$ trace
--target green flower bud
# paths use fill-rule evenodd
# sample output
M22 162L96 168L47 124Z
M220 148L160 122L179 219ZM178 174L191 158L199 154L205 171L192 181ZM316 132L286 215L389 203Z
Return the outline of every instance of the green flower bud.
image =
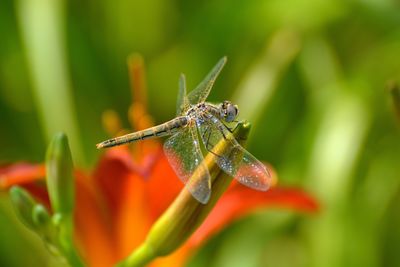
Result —
M10 197L16 211L19 217L24 224L28 227L32 229L36 229L36 225L33 220L32 215L32 211L34 207L36 204L36 202L32 196L27 191L22 188L17 186L13 186L10 191Z
M32 214L33 222L34 222L36 226L42 228L47 226L50 221L51 218L50 215L45 207L41 204L37 204L33 207Z
M74 187L73 166L71 154L66 135L62 133L59 133L54 136L47 150L46 161L47 187L53 211L65 214L70 214L73 212L74 204Z
M74 186L73 165L72 158L67 138L65 134L59 133L54 136L48 148L46 158L47 186L51 204L54 212L51 220L51 224L57 234L54 238L58 248L67 259L72 266L84 266L75 248L73 238L73 220L74 198Z

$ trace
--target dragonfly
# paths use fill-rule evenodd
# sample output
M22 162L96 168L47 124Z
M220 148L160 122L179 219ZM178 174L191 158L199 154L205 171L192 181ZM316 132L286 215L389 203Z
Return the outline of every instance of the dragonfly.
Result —
M239 113L238 106L233 104L229 101L224 101L219 104L205 102L217 78L228 59L224 56L213 68L199 85L187 95L185 74L181 74L179 81L179 88L176 117L171 120L159 125L146 129L110 139L97 144L97 148L106 148L156 137L169 136L163 147L167 159L177 175L194 198L201 203L205 204L209 201L211 194L211 180L210 173L204 160L203 152L209 152L215 155L214 159L219 168L242 184L257 190L266 191L271 183L271 175L265 165L243 148L233 136L232 129L229 125L233 123L239 123L236 119ZM226 140L226 149L217 152L216 146L221 140ZM195 172L200 175L194 182L192 178ZM198 141L200 136L202 144Z

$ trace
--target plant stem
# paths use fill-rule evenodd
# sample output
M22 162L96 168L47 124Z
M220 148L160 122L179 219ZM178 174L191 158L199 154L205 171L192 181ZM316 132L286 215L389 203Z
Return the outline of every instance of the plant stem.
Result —
M115 266L118 267L137 267L144 266L149 263L155 258L158 256L156 255L155 255L153 250L148 244L144 243L134 251L130 256L120 263Z

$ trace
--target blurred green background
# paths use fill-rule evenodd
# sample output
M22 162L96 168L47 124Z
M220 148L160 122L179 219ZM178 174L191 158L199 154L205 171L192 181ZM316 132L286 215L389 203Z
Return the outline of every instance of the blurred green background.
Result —
M281 184L300 186L315 195L321 203L321 212L316 215L295 215L286 211L272 210L259 212L235 223L212 240L194 256L187 266L232 267L272 266L279 267L400 266L400 133L394 102L400 107L400 93L394 99L389 91L400 81L400 2L387 0L283 0L247 1L229 0L203 1L69 0L0 0L0 163L27 161L41 162L50 136L58 130L67 131L76 165L89 169L100 155L93 145L107 137L101 125L101 113L108 108L115 109L128 127L126 112L131 100L126 59L133 52L142 53L146 63L149 108L156 122L160 123L174 116L179 72L186 73L189 89L194 87L223 55L228 55L228 62L208 100L216 102L229 99L239 104L241 118L250 120L253 126L249 149L259 159L271 162L278 172ZM50 266L54 264L39 238L25 229L15 218L6 193L0 193L0 266Z

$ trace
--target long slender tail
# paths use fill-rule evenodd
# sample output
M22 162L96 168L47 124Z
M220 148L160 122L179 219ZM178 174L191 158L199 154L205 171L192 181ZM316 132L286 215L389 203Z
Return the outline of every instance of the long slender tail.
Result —
M144 135L141 133L144 131L139 131L137 132L136 132L113 138L102 142L97 144L96 145L97 149L106 148L110 147L117 146L128 143L133 142L138 140L142 140L145 139L140 136ZM149 138L150 138L150 136L146 137Z
M172 134L175 130L187 124L187 120L186 117L179 117L172 120L157 126L156 126L143 130L110 139L97 144L95 145L98 149L111 147L146 139L164 136Z

